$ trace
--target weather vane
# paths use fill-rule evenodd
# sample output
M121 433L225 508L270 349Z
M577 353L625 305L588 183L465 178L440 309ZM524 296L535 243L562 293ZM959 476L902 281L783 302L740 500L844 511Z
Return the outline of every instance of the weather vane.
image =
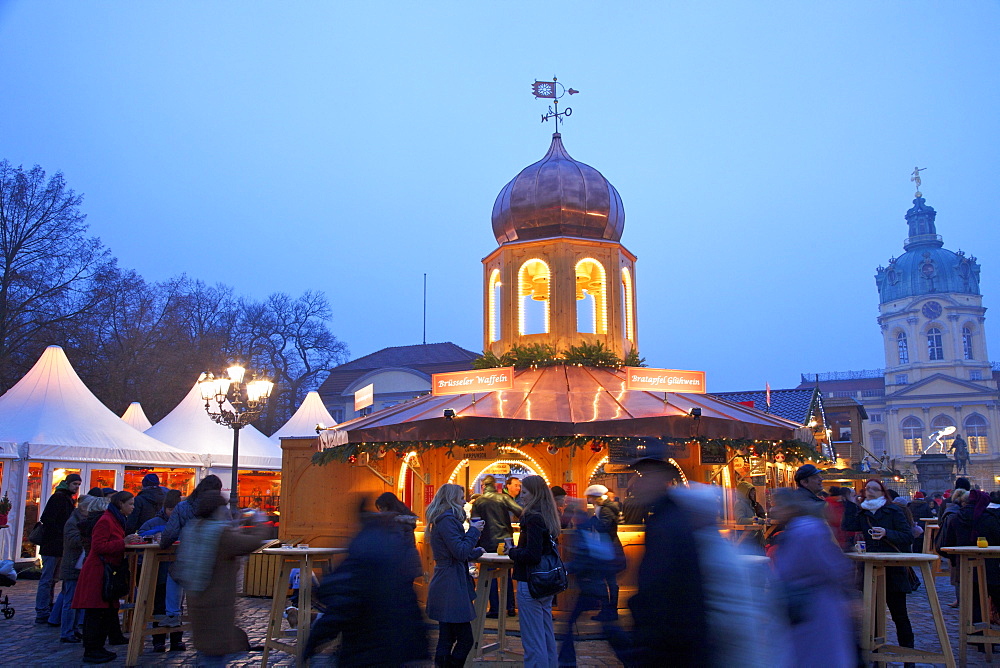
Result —
M921 183L922 183L921 179L920 172L925 170L927 168L921 168L915 167L912 173L910 180L915 183L916 189L915 197L922 197L922 193L920 191Z
M566 94L573 95L580 92L572 88L565 88L554 75L551 81L535 81L532 85L533 95L537 98L547 98L553 100L554 106L549 106L548 113L541 116L541 121L545 122L550 119L554 119L556 126L556 132L558 132L560 122L564 122L565 118L572 114L572 109L567 106L562 113L558 109L559 99Z

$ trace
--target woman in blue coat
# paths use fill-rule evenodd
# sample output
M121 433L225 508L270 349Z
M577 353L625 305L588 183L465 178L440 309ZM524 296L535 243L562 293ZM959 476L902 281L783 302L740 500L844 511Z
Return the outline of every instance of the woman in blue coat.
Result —
M462 487L454 484L443 484L426 510L426 518L429 529L430 544L435 562L435 569L428 590L426 609L427 616L439 622L439 638L435 654L435 666L456 667L463 666L474 642L471 623L475 616L474 605L475 589L468 562L481 556L485 550L476 546L485 522L472 522L467 532L463 524L466 518L464 507L465 500Z

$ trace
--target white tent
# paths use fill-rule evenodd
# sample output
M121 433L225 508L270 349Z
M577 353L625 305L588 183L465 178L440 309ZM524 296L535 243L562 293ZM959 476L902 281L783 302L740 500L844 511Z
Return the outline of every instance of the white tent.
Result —
M315 437L317 425L326 428L334 426L336 422L328 411L317 391L310 391L294 415L276 432L270 438L278 443L282 437Z
M180 403L166 416L144 433L180 449L199 455L206 466L217 468L231 468L233 437L233 431L229 428L214 422L206 413L204 401L201 396L197 382ZM266 470L281 470L281 449L251 424L240 430L239 468L243 469Z
M129 425L141 432L148 430L152 425L139 402L132 402L121 417Z

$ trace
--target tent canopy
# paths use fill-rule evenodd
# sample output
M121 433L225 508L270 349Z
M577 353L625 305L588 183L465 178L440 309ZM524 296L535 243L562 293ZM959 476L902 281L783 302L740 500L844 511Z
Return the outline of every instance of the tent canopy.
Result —
M28 459L38 460L188 467L200 465L200 459L135 430L104 405L85 385L76 373L61 346L48 346L32 369L0 398L0 441L26 445Z
M315 437L317 425L327 428L334 426L336 422L326 408L317 391L310 391L294 415L279 429L271 436L272 440L278 441L284 437Z
M201 456L206 465L218 467L232 467L233 430L214 422L206 412L199 386L196 382L191 390L169 414L146 431L146 434L178 448ZM240 429L239 446L239 468L252 469L281 470L281 448L251 425Z
M152 425L139 402L132 402L121 418L123 420L137 430L144 432L149 429Z

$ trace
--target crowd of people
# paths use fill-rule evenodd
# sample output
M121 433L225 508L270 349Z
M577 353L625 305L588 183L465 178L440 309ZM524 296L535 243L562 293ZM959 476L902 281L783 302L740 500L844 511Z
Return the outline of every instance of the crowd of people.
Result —
M207 475L183 501L181 491L162 488L157 475L147 474L138 493L95 487L83 495L79 494L82 479L73 473L60 482L42 512L36 538L43 565L35 600L35 623L60 628L60 643L81 644L83 664L108 663L118 656L106 647L129 643L120 624L120 605L132 581L126 565L126 545L152 540L167 548L180 540L175 565L161 564L157 574L153 611L155 627L180 628L183 598L186 594L193 639L201 666L226 665L229 656L249 649L247 637L235 624L235 598L240 557L258 548L267 531L259 521L233 523L219 477ZM182 632L172 630L150 636L152 652L187 651ZM54 587L61 581L58 597Z
M858 572L844 552L922 552L922 519L937 518L941 524L935 549L986 542L1000 546L1000 494L976 490L962 477L949 492L903 498L878 479L867 480L861 489L823 486L822 472L809 463L796 470L794 488L772 490L765 511L751 485L741 482L734 490L734 518L741 524L777 523L766 540L748 541L760 557L740 551L720 533L720 487L697 484L678 486L670 465L652 457L636 462L627 498L630 512L640 514L645 524L645 551L637 572L637 590L627 602L632 624L620 626L618 576L627 566L618 528L626 511L608 487L592 484L578 500L536 475L508 478L500 491L494 476L483 476L482 493L468 497L461 485L442 484L425 510L425 540L434 564L422 611L413 582L424 574L414 534L419 517L390 492L359 508L359 531L351 541L346 558L319 583L315 606L300 622L312 626L304 653L307 659L339 636L338 666L391 666L430 661L444 667L464 666L474 646L476 560L487 552L507 553L511 565L506 596L490 590L487 617L517 616L526 667L576 666L576 633L579 617L592 611L623 665L813 665L819 637L824 665L849 667L859 663ZM154 607L155 625L172 629L152 636L152 651L185 651L180 625L184 596L200 666L225 665L250 648L247 636L236 624L235 599L240 558L259 547L265 534L258 522L232 519L219 478L209 475L183 500L179 491L161 488L155 474L146 475L140 493L95 488L78 497L81 478L73 473L60 483L41 516L42 570L36 600L36 623L60 627L60 642L83 644L83 663L104 663L117 657L104 646L127 643L119 622L119 595L109 595L108 572L123 564L127 543L148 539L167 547L179 541L176 563L158 571ZM907 596L923 585L910 568L887 568L885 599L900 647L915 646ZM553 555L560 555L572 586L542 593L532 589L531 573ZM989 599L1000 603L1000 565L988 560L986 574ZM556 596L565 596L568 613L558 625L552 612ZM437 623L437 646L429 648L426 618ZM958 600L957 569L952 567L952 580Z

